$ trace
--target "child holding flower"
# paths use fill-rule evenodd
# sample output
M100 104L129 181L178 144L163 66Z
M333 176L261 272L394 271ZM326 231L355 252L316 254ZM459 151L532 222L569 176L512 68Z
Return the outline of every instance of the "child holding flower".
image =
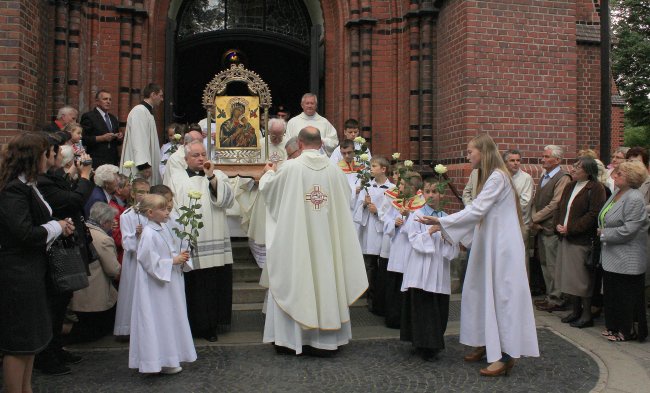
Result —
M138 246L136 274L129 353L129 368L136 368L142 373L175 374L182 371L181 362L193 362L197 357L187 315L183 272L192 269L189 252L185 250L179 253L180 241L166 223L170 214L167 200L162 195L146 195L140 203L140 210L149 220L142 233L142 240Z

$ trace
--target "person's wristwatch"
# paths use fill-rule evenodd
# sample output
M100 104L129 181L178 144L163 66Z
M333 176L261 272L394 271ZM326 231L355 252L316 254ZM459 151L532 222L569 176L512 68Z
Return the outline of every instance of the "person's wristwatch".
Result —
M212 175L207 177L207 180L211 181L213 179L217 176L213 173Z

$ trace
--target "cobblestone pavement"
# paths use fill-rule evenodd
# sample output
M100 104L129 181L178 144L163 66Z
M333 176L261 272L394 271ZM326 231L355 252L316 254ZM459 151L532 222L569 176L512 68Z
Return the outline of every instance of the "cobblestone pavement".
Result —
M271 345L248 345L197 347L199 358L195 363L185 365L182 373L170 376L140 374L127 368L128 354L127 349L97 350L82 351L84 362L72 366L74 372L68 376L52 377L35 372L33 380L35 392L245 392L496 392L588 392L596 385L599 373L597 364L591 357L548 329L539 329L538 334L542 358L519 360L510 376L493 378L481 377L478 372L485 362L470 364L461 361L467 348L459 344L457 336L447 336L447 348L435 362L425 362L413 354L410 344L394 339L356 340L345 346L333 358L321 358L276 354Z

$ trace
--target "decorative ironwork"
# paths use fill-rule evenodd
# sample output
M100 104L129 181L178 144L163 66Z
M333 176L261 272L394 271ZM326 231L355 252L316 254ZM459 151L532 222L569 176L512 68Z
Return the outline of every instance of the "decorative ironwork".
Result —
M262 157L261 150L259 149L249 149L225 150L219 149L214 151L212 159L217 162L240 163L257 163L261 161Z
M214 118L214 100L217 95L222 95L226 92L226 88L229 83L236 82L246 83L248 89L251 94L259 96L260 100L260 107L267 109L270 108L272 102L270 90L265 82L254 72L247 69L241 64L233 64L230 68L219 73L209 82L204 91L203 98L203 106Z
M183 39L196 34L223 30L244 29L259 30L277 33L294 39L308 45L311 25L310 17L302 0L188 0L182 12L178 29L178 38Z

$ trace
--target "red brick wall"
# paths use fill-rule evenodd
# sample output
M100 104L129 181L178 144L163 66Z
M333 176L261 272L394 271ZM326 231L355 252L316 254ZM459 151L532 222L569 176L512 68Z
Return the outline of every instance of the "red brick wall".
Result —
M25 0L7 0L0 2L0 144L4 144L18 131L26 131L38 129L44 119L46 100L44 96L47 84L46 71L47 67L46 40L49 35L50 27L45 2Z
M445 107L448 100L440 99L441 117L456 116L462 119L451 120L451 124L464 124L457 130L441 121L440 135L451 134L444 157L452 160L460 156L469 137L482 132L489 132L503 148L520 148L525 158L537 152L540 145L552 143L564 146L571 155L575 155L577 95L576 84L576 46L575 9L563 1L546 1L541 5L536 0L500 2L498 7L493 1L446 2L446 8L455 7L449 11L464 9L463 14L456 16L454 20L465 21L466 28L459 39L462 59L460 69L464 71L464 78L450 78L449 84L461 84L458 98L463 103L459 111L457 101L451 114ZM446 9L441 14L441 26L445 23ZM440 78L444 80L449 76L441 71ZM438 58L448 54L442 50Z
M589 148L599 152L600 114L600 47L593 45L579 45L577 48L577 95L578 99L577 104L577 149Z

